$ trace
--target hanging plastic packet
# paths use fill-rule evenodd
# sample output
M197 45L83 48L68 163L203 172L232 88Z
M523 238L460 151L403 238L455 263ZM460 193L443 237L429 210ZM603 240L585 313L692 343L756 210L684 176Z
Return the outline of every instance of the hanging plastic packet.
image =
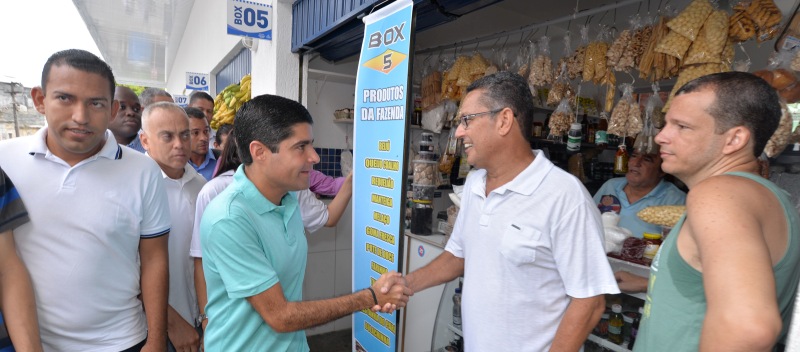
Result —
M442 73L442 87L441 100L449 99L454 100L458 90L457 82L458 76L457 67L455 67L455 58L448 55L448 56L441 59L440 64L440 70Z
M624 54L626 53L632 39L632 29L624 29L613 41L606 54L607 65L613 67L617 71L624 71L623 66L619 63Z
M768 157L772 158L776 157L784 150L790 139L792 134L792 115L784 101L781 101L781 109L782 115L778 127L766 144L764 151Z
M568 61L568 76L570 80L582 77L582 73L584 64L585 56L585 52L586 48L589 43L589 31L587 26L583 25L579 29L580 35L580 43L578 47L570 57Z
M571 31L567 30L562 38L562 44L563 48L562 52L562 56L557 62L555 67L557 71L554 73L559 74L562 66L568 65L568 63L572 54L572 48L571 41L570 32Z
M618 136L626 136L630 135L635 136L642 129L639 126L639 131L635 131L636 133L631 134L628 126L630 122L632 107L634 103L632 95L632 84L621 84L620 88L623 93L622 97L613 108L609 122L608 133ZM641 123L641 117L639 117L639 123ZM635 109L638 110L638 105Z
M609 42L612 37L610 28L601 24L599 27L597 38L590 46L592 50L587 49L587 60L591 57L591 62L594 66L594 73L592 81L596 84L608 84L608 82L604 82L604 78L608 80L607 75L612 72L608 65L606 56L609 48ZM584 69L586 69L586 65L584 65Z
M659 88L657 83L653 83L651 86L653 91L653 93L648 100L646 104L646 120L650 121L652 126L656 129L660 129L664 127L665 123L665 118L664 114L662 110L664 103L660 97Z
M436 61L432 61L432 62L424 66L422 73L421 94L422 95L421 102L421 107L424 111L430 109L437 105L441 100L442 80L442 74L438 69Z
M530 58L529 47L523 43L520 43L519 52L516 58L514 66L516 71L520 76L525 77L529 74L530 69L529 68L530 62Z
M729 22L728 16L726 10L715 10L709 15L682 61L682 65L686 65L708 63L722 63L722 54L727 41Z
M554 137L558 141L560 141L562 136L564 136L569 129L571 125L575 120L575 116L570 108L569 100L563 99L550 117L549 121L550 137Z
M502 71L509 71L510 66L509 57L509 49L504 46L504 47L500 49L499 58L499 69Z
M634 61L632 68L638 67L647 47L653 32L653 18L648 15L640 18L639 21L639 25L635 31L628 50L630 50Z
M567 64L568 63L564 62L559 70L559 74L548 93L547 100L546 102L547 106L556 106L562 99L567 98L571 98L566 96L570 88L569 82L567 78Z
M544 36L538 40L538 51L536 57L532 60L530 68L530 73L528 77L528 82L536 87L540 87L548 85L553 82L553 68L552 61L550 57L550 49L549 45L550 41L550 37Z

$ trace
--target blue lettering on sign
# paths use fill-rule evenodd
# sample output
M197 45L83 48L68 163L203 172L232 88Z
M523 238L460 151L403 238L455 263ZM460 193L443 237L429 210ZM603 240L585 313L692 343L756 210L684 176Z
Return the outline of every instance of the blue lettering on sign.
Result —
M244 8L240 7L234 6L234 16L235 18L234 23L240 25L242 24L242 20L241 19L243 15L242 14L242 9Z
M271 26L272 6L255 1L243 0L228 0L227 30L227 34L251 37L268 40L272 40L272 30Z

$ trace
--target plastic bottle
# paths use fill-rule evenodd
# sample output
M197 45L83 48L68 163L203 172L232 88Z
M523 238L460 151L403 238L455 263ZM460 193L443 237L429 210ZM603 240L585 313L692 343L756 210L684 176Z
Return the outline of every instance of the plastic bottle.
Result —
M595 135L595 143L599 146L604 146L608 144L608 138L607 134L608 122L605 111L603 112L600 117Z
M582 125L578 123L572 123L569 131L568 132L567 150L571 152L575 152L580 150L582 137Z
M456 288L453 297L453 326L460 329L462 324L461 315L461 288Z
M633 349L638 332L640 322L643 312L643 307L639 307L638 312L638 316L635 318L633 323L631 327L631 330L629 342L629 349L633 350Z
M613 174L623 175L627 173L628 169L628 154L626 150L626 146L624 144L620 144L614 160L614 167Z
M623 341L623 329L624 321L623 317L621 313L622 309L621 305L615 303L612 307L612 313L609 318L608 335L608 340L616 344L621 344Z

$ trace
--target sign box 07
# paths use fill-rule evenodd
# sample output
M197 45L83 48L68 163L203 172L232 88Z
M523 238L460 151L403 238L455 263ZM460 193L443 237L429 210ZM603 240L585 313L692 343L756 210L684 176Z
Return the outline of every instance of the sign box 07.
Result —
M227 34L268 40L272 40L272 15L273 9L271 4L260 3L256 1L240 0L227 0Z

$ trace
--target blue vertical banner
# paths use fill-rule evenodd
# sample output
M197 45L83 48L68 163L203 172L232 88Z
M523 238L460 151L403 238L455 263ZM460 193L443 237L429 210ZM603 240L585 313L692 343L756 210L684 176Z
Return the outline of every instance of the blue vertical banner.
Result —
M406 148L407 130L406 118L410 95L409 74L413 11L413 0L398 0L363 18L365 30L357 76L355 98L353 226L353 291L368 287L384 273L391 270L398 271L405 208L403 200L406 171L404 156ZM397 347L397 312L391 314L377 313L366 310L353 314L353 350L358 351L395 351Z

